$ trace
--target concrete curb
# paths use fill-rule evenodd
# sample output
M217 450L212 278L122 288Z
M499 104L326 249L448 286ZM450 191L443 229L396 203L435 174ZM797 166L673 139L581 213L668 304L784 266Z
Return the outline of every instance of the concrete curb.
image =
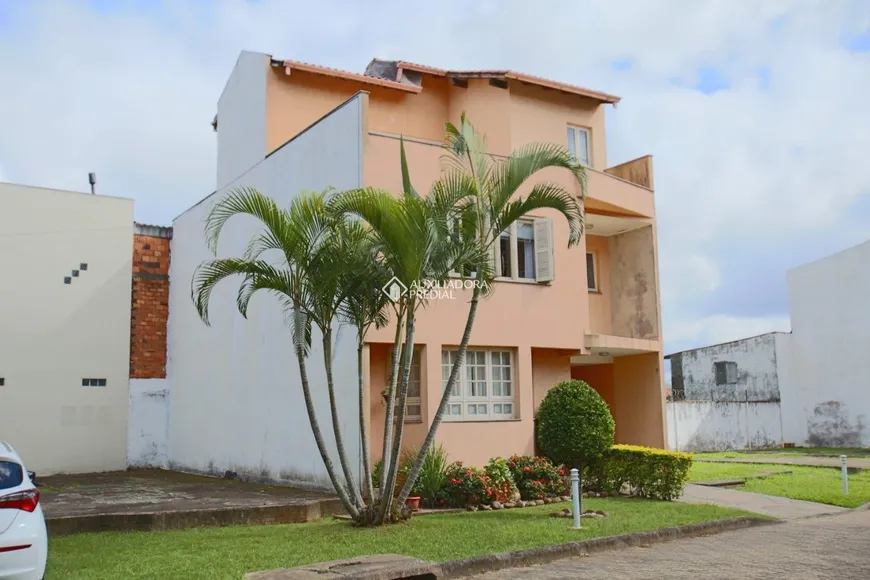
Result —
M112 531L157 531L174 530L204 527L218 527L238 525L259 525L301 523L309 522L344 512L340 500L314 500L304 504L225 508L148 512L81 515L45 518L49 537L54 537L85 533Z
M527 550L480 556L445 562L436 565L440 572L439 579L455 579L477 574L511 568L549 563L556 560L625 548L657 543L767 525L784 523L782 521L752 517L741 517L637 533L548 546Z
M870 502L868 502L856 508L853 508L854 511L870 511Z

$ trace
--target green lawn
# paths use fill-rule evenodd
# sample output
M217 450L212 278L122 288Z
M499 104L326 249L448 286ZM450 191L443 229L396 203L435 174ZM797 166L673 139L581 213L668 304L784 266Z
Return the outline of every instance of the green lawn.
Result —
M870 448L841 448L819 447L796 447L794 448L779 448L762 450L746 451L733 451L713 452L695 453L694 456L699 459L703 459L703 457L715 457L738 458L753 459L769 457L786 457L805 456L828 457L838 457L843 454L849 457L857 457L866 458L870 457Z
M347 522L327 521L306 524L218 528L165 532L139 532L86 534L50 540L48 578L69 578L93 580L139 579L241 579L244 572L347 558L366 554L395 553L419 557L431 561L442 561L482 554L502 552L753 514L712 506L622 498L584 500L583 509L600 509L609 513L609 517L583 520L584 530L571 530L571 520L551 518L548 514L571 505L567 503L490 512L429 515L415 518L407 524L377 529L354 529Z
M758 479L748 479L745 485L737 489L745 491L829 504L852 508L860 506L870 501L870 470L849 475L849 495L842 495L841 471L830 468L806 467L777 464L751 464L694 462L690 470L690 482L756 477L767 471L791 471L791 474L775 475Z

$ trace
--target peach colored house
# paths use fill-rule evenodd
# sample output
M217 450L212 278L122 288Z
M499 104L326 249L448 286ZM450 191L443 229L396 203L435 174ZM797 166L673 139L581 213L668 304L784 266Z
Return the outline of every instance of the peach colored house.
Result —
M437 435L452 458L476 465L491 457L533 453L535 410L550 387L570 377L583 379L601 393L614 414L618 442L664 447L666 431L662 392L663 378L660 306L652 162L650 155L610 167L605 139L605 106L619 102L619 97L509 71L448 71L406 62L373 60L363 75L260 55L267 73L263 92L266 156L362 91L362 183L400 192L399 137L404 135L413 184L422 193L440 173L445 121L458 122L462 110L487 138L491 154L504 155L529 142L549 141L567 145L588 167L587 234L578 248L567 249L567 224L544 211L504 234L497 253L501 276L494 294L480 305L460 388ZM406 439L408 445L421 443L442 394L442 382L466 321L468 293L455 290L453 299L437 300L419 314L416 337L417 346ZM381 393L388 381L387 366L394 330L387 327L366 335L370 400L368 406L374 460L379 458L385 408ZM232 161L233 152L219 149L218 188L258 159ZM578 190L567 174L554 171L537 176L535 180L552 180ZM213 125L220 132L222 119L216 116Z

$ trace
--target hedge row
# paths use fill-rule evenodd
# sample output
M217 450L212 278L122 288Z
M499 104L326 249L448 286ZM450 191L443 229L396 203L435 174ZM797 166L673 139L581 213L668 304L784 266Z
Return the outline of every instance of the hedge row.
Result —
M604 459L590 466L587 471L585 484L587 488L614 493L618 493L625 486L629 486L633 495L661 500L672 500L679 497L688 479L688 473L692 463L692 457L688 454L668 451L660 449L629 445L614 445Z

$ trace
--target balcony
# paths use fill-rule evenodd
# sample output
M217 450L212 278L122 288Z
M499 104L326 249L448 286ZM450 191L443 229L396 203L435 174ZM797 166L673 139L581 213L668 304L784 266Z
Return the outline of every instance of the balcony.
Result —
M655 216L653 188L652 157L646 156L600 171L587 168L587 210L605 214L610 213L618 215L651 218Z
M584 342L584 353L627 351L636 353L659 349L659 302L654 220L647 218L605 215L586 210L586 252L591 255L591 264L587 263L587 281L592 280L588 294L589 329Z

